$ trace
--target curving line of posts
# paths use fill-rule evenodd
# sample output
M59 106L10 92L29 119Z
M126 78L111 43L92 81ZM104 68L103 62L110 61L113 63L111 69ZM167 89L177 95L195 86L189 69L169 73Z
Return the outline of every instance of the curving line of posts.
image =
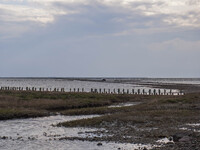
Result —
M173 92L172 89L167 90L165 89L161 91L161 89L142 89L119 89L121 88L115 89L108 89L102 88L104 89L98 88L100 89L92 88L91 87L90 91L85 91L85 89L83 88L70 88L69 91L66 91L65 88L47 88L39 87L41 88L31 87L9 87L5 86L7 87L0 87L0 90L3 91L31 91L48 92L72 92L76 93L85 92L95 93L106 94L127 94L144 95L184 95L184 92L181 90L177 92Z

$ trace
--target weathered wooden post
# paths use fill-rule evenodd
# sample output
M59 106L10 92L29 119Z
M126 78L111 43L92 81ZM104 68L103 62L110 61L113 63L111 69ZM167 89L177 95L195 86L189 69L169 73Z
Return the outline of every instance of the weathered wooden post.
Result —
M142 94L143 92L143 96L145 94L145 90L143 88Z
M106 93L106 89L104 87L104 93Z
M166 95L166 89L164 89L164 95Z
M151 89L149 89L149 95L151 95Z
M155 96L156 94L156 90L154 88L153 93Z
M127 89L127 94L129 94L129 89Z
M76 89L74 87L74 92L76 92Z
M110 94L110 89L108 89L108 93Z
M118 94L120 94L120 89L118 89Z
M138 94L140 94L140 89L138 89Z
M113 93L115 94L115 89L113 89Z
M172 90L170 88L170 95L172 95Z
M93 88L91 88L91 93L93 93Z
M132 89L132 94L135 94L134 89Z
M99 90L99 93L101 93L101 87Z
M161 90L159 88L158 93L160 96L161 94Z
M82 92L84 92L84 88L82 88Z
M78 87L77 92L79 92L79 88Z
M122 93L125 94L125 90L123 88Z

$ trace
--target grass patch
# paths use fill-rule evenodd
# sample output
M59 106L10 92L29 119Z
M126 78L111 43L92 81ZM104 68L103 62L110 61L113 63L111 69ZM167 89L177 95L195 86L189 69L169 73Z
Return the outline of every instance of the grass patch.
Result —
M89 114L93 113L97 114L110 113L118 111L113 109L106 110L106 106L117 103L141 101L147 100L151 98L151 97L146 96L130 95L122 95L106 94L84 93L73 93L51 92L44 92L24 91L0 91L0 109L16 110L14 111L9 112L17 115L9 115L8 119L13 118L18 118L18 109L20 113L21 111L22 113L24 109L25 114L27 109L32 110L32 113L38 114L41 112L46 112L50 113L61 112L66 115L83 114L81 113ZM5 113L2 112L3 115L6 117Z

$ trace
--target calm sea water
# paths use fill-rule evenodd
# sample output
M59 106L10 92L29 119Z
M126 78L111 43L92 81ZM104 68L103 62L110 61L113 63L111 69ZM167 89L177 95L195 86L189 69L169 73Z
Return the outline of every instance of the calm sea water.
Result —
M129 89L130 91L133 89L137 90L138 89L146 89L144 90L152 89L151 86L147 86L141 85L139 84L150 83L168 83L187 84L191 84L200 85L200 78L107 78L105 82L102 82L102 78L59 78L61 79L55 78L0 78L0 87L6 87L4 86L13 87L23 87L24 89L27 87L33 87L37 88L38 91L40 87L41 88L46 88L50 89L59 88L64 88L66 92L67 91L73 90L75 87L76 91L79 87L80 91L83 87L85 92L87 92L91 91L91 88L96 89L104 89L113 91L113 89L125 89L125 90Z
M38 91L40 87L41 88L46 88L50 89L51 87L52 91L55 88L64 88L66 92L67 91L70 91L70 88L73 92L74 87L77 91L78 87L81 91L83 87L85 92L87 92L91 91L91 88L96 89L104 89L107 91L109 88L112 92L114 88L117 92L117 89L123 89L127 90L127 89L131 91L133 89L137 90L138 89L145 89L146 91L149 89L154 89L150 86L142 85L139 84L148 83L174 83L195 84L199 84L200 86L200 79L165 79L137 78L107 78L105 82L102 82L102 78L81 78L77 79L67 78L59 78L61 79L55 78L0 78L0 87L6 87L4 86L11 87L23 87L24 89L27 87L35 87Z

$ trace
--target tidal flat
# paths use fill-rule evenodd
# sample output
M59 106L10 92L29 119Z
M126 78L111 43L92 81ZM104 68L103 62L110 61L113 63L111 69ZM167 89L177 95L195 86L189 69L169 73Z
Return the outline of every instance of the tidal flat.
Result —
M200 149L200 134L198 125L200 122L200 92L189 92L184 95L179 95L175 96L169 95L145 95L117 94L106 94L84 93L68 93L46 92L20 91L0 91L0 119L3 121L24 120L26 118L32 119L40 117L63 116L69 116L74 117L88 115L101 115L90 118L86 117L69 120L60 120L49 126L52 128L62 128L64 133L66 129L74 128L95 129L86 131L85 130L77 131L78 135L67 136L69 135L59 133L55 133L56 137L45 139L46 140L53 140L61 142L73 143L78 141L83 142L92 142L97 144L98 149L105 149L101 146L107 144L103 142L117 143L130 144L145 144L140 146L129 145L128 149L181 149ZM1 143L4 141L13 139L12 134L8 136L1 134ZM121 107L108 107L115 105L124 103L133 104L135 105L121 105ZM22 144L25 137L19 135L14 141L20 140ZM27 135L26 140L33 140L32 137ZM117 149L121 146L111 147L110 149ZM164 139L167 139L167 142L160 142ZM37 139L38 135L33 138Z

